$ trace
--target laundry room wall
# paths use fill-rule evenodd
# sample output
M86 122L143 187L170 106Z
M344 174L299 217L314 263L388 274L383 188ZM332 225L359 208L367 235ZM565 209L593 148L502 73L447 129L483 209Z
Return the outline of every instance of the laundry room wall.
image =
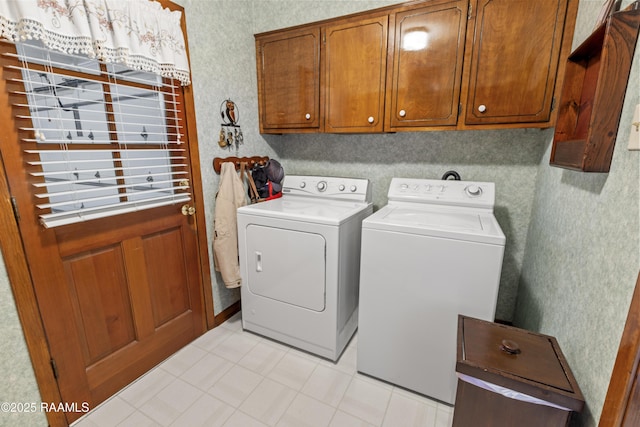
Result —
M207 223L210 243L212 238L214 199L219 177L212 171L211 162L214 157L265 155L279 159L288 174L311 174L368 178L372 181L374 202L376 209L386 204L386 194L391 177L439 178L448 170L457 170L465 180L492 181L497 186L496 215L507 237L504 262L497 311L497 318L508 321L512 319L539 163L546 143L552 136L552 130L527 129L496 131L465 131L401 133L377 135L260 135L258 131L257 93L254 34L330 18L400 2L385 0L217 0L212 1L178 0L185 8L188 29L201 159L207 209ZM220 103L230 97L240 109L240 122L245 138L245 144L230 151L219 148L217 142L220 125ZM239 299L239 290L225 290L218 273L213 272L214 312L218 313Z
M35 404L40 407L40 396L34 373L21 326L3 259L0 256L0 343L0 372L2 372L2 384L0 391L2 402L8 402L26 404ZM0 427L20 427L47 426L47 421L44 412L8 412L3 410L0 414Z
M595 426L599 419L640 265L640 152L626 149L635 105L640 103L640 49L636 47L611 166L609 174L576 172L548 166L552 141L547 141L544 154L538 169L535 196L521 276L515 320L516 325L556 336L585 396L587 405L581 418L583 426ZM602 0L581 0L573 45L577 47L590 33L603 4ZM632 1L626 0L621 7L626 7Z

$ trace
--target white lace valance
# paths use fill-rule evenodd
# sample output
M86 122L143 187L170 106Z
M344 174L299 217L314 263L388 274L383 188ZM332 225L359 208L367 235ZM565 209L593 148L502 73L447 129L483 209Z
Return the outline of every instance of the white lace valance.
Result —
M184 38L180 24L181 12L164 9L158 2L150 0L0 0L0 36L15 42L28 39L41 40L48 48L68 53L80 53L110 63L120 63L134 69L147 71L178 80L184 85L190 84L189 69Z

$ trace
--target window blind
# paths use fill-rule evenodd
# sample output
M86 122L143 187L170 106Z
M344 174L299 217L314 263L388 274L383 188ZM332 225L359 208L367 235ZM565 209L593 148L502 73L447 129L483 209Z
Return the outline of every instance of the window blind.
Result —
M4 54L12 60L6 63L5 68L18 71L12 81L18 83L12 93L20 101L14 105L29 113L16 115L22 125L19 129L28 172L32 179L37 210L41 223L47 228L191 201L188 152L184 146L180 97L180 83L148 72L132 70L117 64L104 64L89 58L50 51L33 43L16 43L16 54Z

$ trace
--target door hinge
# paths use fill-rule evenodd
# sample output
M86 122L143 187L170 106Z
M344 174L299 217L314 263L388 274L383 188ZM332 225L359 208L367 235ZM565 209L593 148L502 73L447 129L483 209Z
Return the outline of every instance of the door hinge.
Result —
M552 99L551 106L550 112L551 111L552 113L555 109L556 105L556 99L554 96Z
M54 377L55 378L57 379L58 377L58 372L57 365L54 359L52 358L51 357L50 362L51 366Z
M462 105L463 104L459 103L458 114L458 116L461 115L462 111Z
M17 203L17 200L12 195L11 199L11 203L16 221L18 221L20 220L20 216Z
M472 15L473 7L471 3L469 3L468 8L468 19L469 21L472 17Z

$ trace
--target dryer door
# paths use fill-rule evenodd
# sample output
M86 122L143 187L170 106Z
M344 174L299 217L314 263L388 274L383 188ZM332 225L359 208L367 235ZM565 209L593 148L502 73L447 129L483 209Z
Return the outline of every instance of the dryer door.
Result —
M326 242L324 237L319 234L252 224L246 227L246 258L248 274L248 281L246 285L253 294L301 307L320 312L325 309L325 269L326 265L325 252Z

